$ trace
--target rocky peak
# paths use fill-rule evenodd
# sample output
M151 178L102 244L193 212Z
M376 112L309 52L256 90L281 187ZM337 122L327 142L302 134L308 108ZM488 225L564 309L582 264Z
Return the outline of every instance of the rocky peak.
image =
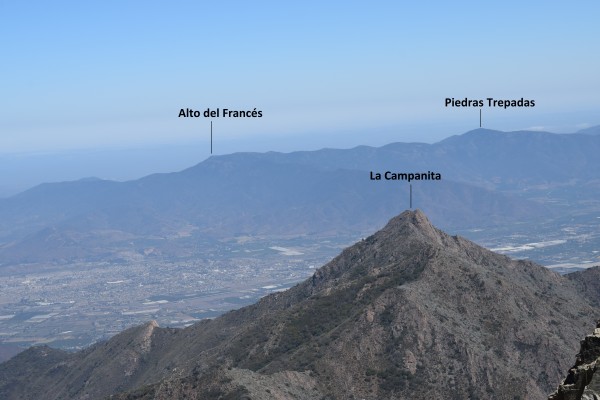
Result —
M152 342L152 336L156 327L157 329L159 326L156 320L153 320L143 325L141 330L138 336L138 343L139 349L141 353L147 353L150 349Z
M600 320L598 320L596 327L592 335L588 335L581 343L580 351L577 355L575 365L568 371L567 376L559 386L556 392L549 396L549 400L596 400L600 399L600 362Z
M428 251L434 246L451 241L451 237L434 227L422 211L418 210L407 210L389 221L384 228L362 241L346 249L336 258L315 272L311 284L311 293L324 289L328 290L342 283L356 283L367 276L374 277L387 271L383 270L411 269L417 265L417 259L426 259L429 255ZM406 268L399 268L400 264L405 265Z
M415 232L419 232L433 238L438 236L438 231L431 223L425 214L421 210L418 209L414 210L406 210L399 215L391 219L381 232L388 232L392 230L399 231L404 231L409 229Z
M598 311L571 281L531 262L515 261L435 228L419 209L394 217L383 229L348 248L304 282L285 291L266 296L257 303L183 329L159 328L155 322L129 329L105 342L74 354L64 355L47 350L26 353L0 365L0 399L40 398L103 398L116 394L118 399L239 398L358 398L367 399L510 398L545 399L569 365L567 359L577 351L577 340L591 330L590 316ZM577 363L588 363L596 348L590 338ZM594 372L597 362L584 373ZM597 276L586 275L591 282Z

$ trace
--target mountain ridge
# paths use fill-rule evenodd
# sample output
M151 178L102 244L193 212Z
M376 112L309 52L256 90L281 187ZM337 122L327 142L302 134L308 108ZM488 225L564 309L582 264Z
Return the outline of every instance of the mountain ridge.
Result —
M167 257L191 253L194 247L179 237L179 232L192 230L193 238L230 239L238 236L319 235L323 236L344 234L358 237L384 223L388 216L396 214L409 199L409 182L371 181L369 172L441 172L442 181L412 181L414 203L424 210L435 223L445 229L483 227L519 221L539 221L559 215L565 204L575 204L582 210L594 210L600 206L596 200L600 194L600 160L596 156L600 151L600 136L527 132L503 132L487 130L475 130L434 144L414 143L395 143L377 148L364 146L346 150L325 149L312 152L275 153L238 153L213 157L179 172L149 175L134 181L123 182L89 179L80 181L41 185L0 202L0 254L5 264L64 263L92 260L110 261L122 253L135 253L144 258L143 249L131 247L131 237L141 244L158 237L169 239L154 245ZM45 243L50 244L45 252L35 251Z
M295 393L303 393L301 398L347 398L351 395L360 398L490 398L546 398L566 368L582 334L590 328L590 317L600 311L579 294L572 281L531 262L513 260L480 247L459 236L450 236L434 227L421 211L406 211L388 222L381 230L346 249L307 280L286 291L268 295L253 305L227 313L213 320L205 320L185 329L158 328L151 323L128 331L58 363L38 371L35 378L20 374L40 350L30 350L0 365L0 395L8 399L25 394L18 381L34 379L29 387L45 387L49 396L77 398L113 395L117 398L169 398L167 393L177 393L180 398L205 395L207 389L224 396L248 394L252 398L275 398L262 390L259 396L256 381L274 392L280 392L287 382ZM72 378L57 381L64 373ZM67 371L79 371L75 376Z

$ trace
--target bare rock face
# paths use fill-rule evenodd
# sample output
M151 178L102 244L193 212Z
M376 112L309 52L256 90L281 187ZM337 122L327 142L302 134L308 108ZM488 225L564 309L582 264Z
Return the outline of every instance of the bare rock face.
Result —
M599 320L593 334L587 336L581 343L581 348L577 356L575 365L569 370L567 376L556 392L549 396L549 400L600 400L600 320Z

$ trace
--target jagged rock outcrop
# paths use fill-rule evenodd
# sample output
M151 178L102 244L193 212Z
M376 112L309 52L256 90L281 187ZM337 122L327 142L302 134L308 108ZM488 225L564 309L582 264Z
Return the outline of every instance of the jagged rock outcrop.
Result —
M112 396L116 399L177 399L228 398L277 399L281 398L326 399L546 399L569 365L568 358L577 351L576 341L592 328L590 316L599 314L600 309L578 290L577 283L532 262L513 260L485 249L461 237L449 235L434 227L421 211L407 211L394 218L378 232L348 248L305 281L284 292L263 297L258 303L182 329L159 328L153 324L133 328L77 354L52 353L49 349L28 351L0 365L0 399L88 399Z
M556 392L549 396L549 400L600 400L600 319L593 334L587 336L581 343L580 351L577 355L575 364L568 372L567 376L559 386Z

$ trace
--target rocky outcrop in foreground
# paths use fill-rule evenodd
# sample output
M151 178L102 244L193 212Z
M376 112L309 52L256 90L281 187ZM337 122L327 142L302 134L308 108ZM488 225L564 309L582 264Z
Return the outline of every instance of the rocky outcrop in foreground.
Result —
M581 343L581 348L577 356L575 365L569 370L566 378L559 386L557 391L550 396L548 400L600 400L600 359L600 319L593 334L587 336Z

